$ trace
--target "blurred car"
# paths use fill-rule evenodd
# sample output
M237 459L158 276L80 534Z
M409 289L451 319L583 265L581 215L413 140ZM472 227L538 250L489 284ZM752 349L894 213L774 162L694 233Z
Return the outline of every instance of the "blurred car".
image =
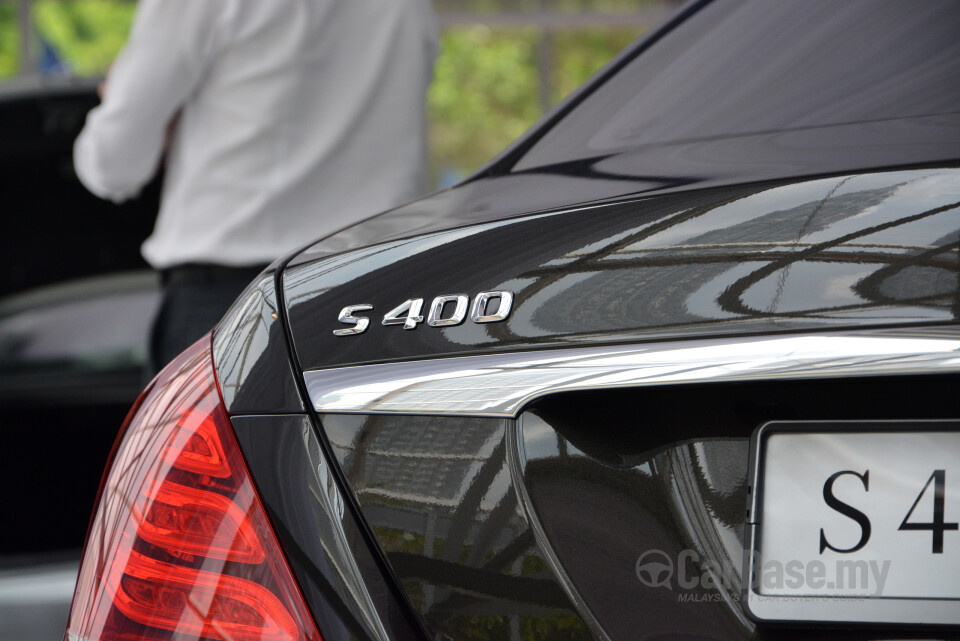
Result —
M0 454L0 479L7 490L0 502L8 523L18 524L0 532L0 639L7 641L43 640L62 632L69 610L84 536L102 472L121 421L143 385L146 339L159 298L157 279L152 272L131 272L82 279L44 287L0 300L0 427L4 438Z
M689 4L669 23L642 38L489 165L460 185L355 225L278 261L248 288L214 332L168 366L144 391L125 423L92 521L67 631L67 639L580 639L947 638L960 626L960 396L960 268L960 3L868 0L839 3L717 0Z
M0 501L4 521L18 526L0 528L0 640L48 639L65 625L84 536L100 478L120 422L144 383L142 374L148 328L159 297L157 281L140 256L138 247L150 232L157 211L159 183L155 180L140 197L120 207L93 197L81 186L72 169L72 146L88 110L97 104L96 79L56 78L19 78L0 85L0 249L0 480L5 490Z
M87 191L75 176L72 159L73 142L82 128L87 112L98 104L97 92L98 79L29 76L2 82L0 89L0 204L4 213L0 238L0 297L63 281L102 274L147 269L138 249L152 229L158 207L160 178L153 180L136 199L117 205L98 199Z

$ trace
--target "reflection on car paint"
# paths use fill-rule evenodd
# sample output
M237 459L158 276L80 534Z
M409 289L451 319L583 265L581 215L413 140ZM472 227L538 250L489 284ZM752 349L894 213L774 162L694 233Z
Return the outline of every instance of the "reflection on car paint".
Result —
M279 318L274 271L270 268L248 286L224 317L214 334L213 350L222 397L229 414L244 414L281 411L302 412L303 408L288 355L282 322Z
M524 478L541 523L569 576L611 638L630 638L635 627L643 626L646 639L668 634L698 638L734 639L749 638L755 627L739 608L743 549L742 526L746 492L747 439L706 439L670 446L636 458L631 468L613 468L597 464L532 412L520 421L524 454ZM637 576L636 561L649 553L663 553L672 563L663 585L647 586ZM679 568L685 550L693 550L711 565ZM711 581L689 581L691 572L699 578L702 572L711 573ZM685 592L677 580L692 588ZM590 556L578 552L590 548Z
M431 637L488 639L562 636L571 639L590 639L590 635L549 568L519 505L507 460L504 422L496 419L393 417L326 415L320 418L349 484L388 559Z
M960 170L947 168L863 174L776 184L710 190L509 220L378 245L292 268L284 276L286 305L300 365L305 369L406 358L555 345L766 331L950 321L960 316L960 281L956 278L960 240ZM392 336L373 326L361 339L337 342L330 332L342 307L360 299L383 312L400 296L432 297L446 292L496 289L516 292L510 319L491 327L460 326Z

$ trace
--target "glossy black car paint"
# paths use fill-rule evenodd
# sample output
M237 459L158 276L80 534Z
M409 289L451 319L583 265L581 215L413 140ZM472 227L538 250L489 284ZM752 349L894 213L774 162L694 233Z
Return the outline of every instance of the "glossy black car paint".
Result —
M213 347L217 375L222 397L228 412L234 414L279 413L296 413L304 411L304 406L291 363L283 322L278 318L277 285L278 264L270 266L247 287L221 321L216 332Z
M326 638L372 639L348 601L347 591L334 589L341 583L337 575L342 569L333 564L316 533L329 526L321 521L329 517L318 504L318 496L330 490L318 484L308 451L309 447L321 447L308 415L289 415L233 416L231 422L252 473L257 480L258 493L267 509L273 525L318 625ZM384 574L376 554L372 552L362 528L350 510L345 510L341 522L349 550L364 578L375 607L392 639L418 639L419 629L396 590L392 587L393 578Z
M348 483L356 494L365 518L431 638L468 638L482 633L483 638L508 638L513 625L523 639L539 633L546 638L590 639L589 631L568 595L549 568L544 549L534 534L528 515L512 483L511 425L501 419L324 415L320 419Z
M383 243L285 270L285 297L296 355L303 370L369 362L578 344L717 335L955 321L960 313L960 283L957 278L957 248L960 243L960 169L945 168L885 172L684 192L628 202L506 220ZM435 295L468 294L509 289L516 297L508 320L481 326L467 321L456 327L434 328L422 324L414 330L379 325L384 313L410 298L424 298L425 312ZM370 328L363 335L334 336L341 308L362 303L373 305Z
M309 432L338 465L337 482L381 576L391 578L397 602L423 629L395 633L442 639L842 639L957 638L957 631L876 626L793 627L752 622L737 601L745 499L747 437L764 420L957 418L957 376L918 376L835 381L765 382L563 394L538 400L514 420L456 417L313 415L298 372L316 368L500 351L725 335L889 326L956 324L960 313L960 65L960 2L930 2L903 15L903 3L877 1L836 4L717 0L690 5L679 19L645 39L492 164L462 185L343 230L277 265L276 291L262 280L260 301L236 307L218 332L216 362L237 362L244 349L261 368L233 367L225 396L237 423L242 448L315 614L341 612L322 587L323 565L308 553L310 527L302 527L309 473L290 462L301 445L278 427L246 423L243 413L307 413ZM382 315L405 300L499 289L518 294L510 320L491 325L407 329L380 326ZM651 547L674 552L691 547L720 565L721 586L700 588L691 602L638 581L637 557ZM650 93L642 128L594 154L590 130L654 81L668 89ZM342 306L372 303L370 330L358 336L334 337ZM732 66L723 49L760 40L764 53ZM698 54L672 73L677 95L655 73L689 49ZM261 327L229 341L220 333L249 323ZM883 36L923 31L890 47ZM791 39L820 43L812 52L794 48ZM796 104L775 105L781 90ZM793 74L777 66L793 59Z

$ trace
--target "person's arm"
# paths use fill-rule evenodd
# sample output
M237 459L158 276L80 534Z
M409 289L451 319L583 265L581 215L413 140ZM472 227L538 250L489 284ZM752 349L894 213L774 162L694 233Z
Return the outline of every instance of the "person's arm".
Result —
M140 0L128 42L111 69L101 105L91 111L74 147L75 170L82 183L97 196L119 202L135 196L156 172L165 144L168 127L191 94L195 91L217 50L228 8L226 0Z

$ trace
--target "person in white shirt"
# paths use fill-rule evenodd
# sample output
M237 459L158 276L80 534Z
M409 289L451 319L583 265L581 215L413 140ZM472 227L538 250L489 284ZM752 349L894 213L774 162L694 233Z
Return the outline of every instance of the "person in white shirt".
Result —
M139 0L129 40L110 71L101 105L91 111L74 148L75 171L83 184L95 195L118 202L135 196L157 171L165 154L162 200L154 231L141 248L145 260L164 275L165 295L154 329L152 352L156 367L164 364L213 326L242 288L264 265L297 247L415 197L424 188L425 146L425 97L438 47L437 25L429 0Z

